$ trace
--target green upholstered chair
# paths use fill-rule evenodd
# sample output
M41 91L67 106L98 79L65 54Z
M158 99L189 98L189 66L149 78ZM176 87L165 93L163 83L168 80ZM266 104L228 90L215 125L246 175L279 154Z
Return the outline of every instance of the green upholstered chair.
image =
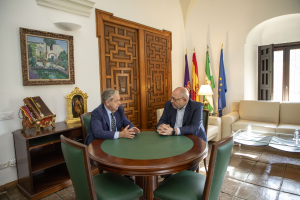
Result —
M192 200L217 200L219 197L229 162L233 145L233 137L231 136L212 144L212 148L207 176L201 174L186 170L178 173L170 177L164 181L162 183L154 192L154 197L158 199L167 200L181 200L185 199Z
M202 118L204 128L205 130L206 135L207 137L208 126L209 110L205 109L203 109L203 120ZM204 165L204 167L207 174L208 172L207 167L206 158L203 159ZM196 171L199 172L199 166Z
M82 127L83 139L83 143L84 143L88 132L91 116L91 112L90 112L80 115L80 118ZM99 168L98 167L98 171L96 168L97 168L96 164L93 163L95 162L91 160L92 168L91 167L93 174L99 173L103 173L103 170Z
M116 200L135 199L139 197L143 194L143 190L127 178L121 175L110 173L105 173L92 176L91 168L89 160L89 156L87 146L83 144L67 138L61 135L61 144L62 150L66 163L68 171L72 181L76 196L78 200L102 200L112 199Z
M209 110L205 109L203 109L203 125L206 133L207 135L208 124Z
M90 112L80 115L81 122L83 135L83 142L84 144L88 131L91 117L91 112Z

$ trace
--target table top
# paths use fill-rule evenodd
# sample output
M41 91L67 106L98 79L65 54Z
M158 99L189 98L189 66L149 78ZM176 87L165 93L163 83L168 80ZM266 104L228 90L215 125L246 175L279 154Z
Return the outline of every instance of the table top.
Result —
M105 170L115 173L131 175L147 176L148 175L160 175L173 173L191 168L196 165L207 156L208 148L206 142L197 136L196 135L174 136L161 136L155 131L143 131L132 139L127 139L123 138L115 140L107 140L97 139L92 142L88 147L90 158L98 163L99 167Z
M101 149L106 153L112 156L129 159L137 159L141 160L158 159L172 157L186 152L193 147L193 141L187 137L181 136L176 137L164 136L160 135L154 131L145 131L138 134L132 139L121 138L117 140L105 140L101 145ZM155 144L155 148L153 148L153 144Z
M269 146L280 150L292 152L300 152L300 141L297 142L294 138L294 134L290 134L280 133L273 132L259 131L240 129L233 134L234 140L235 142L246 145L257 146Z

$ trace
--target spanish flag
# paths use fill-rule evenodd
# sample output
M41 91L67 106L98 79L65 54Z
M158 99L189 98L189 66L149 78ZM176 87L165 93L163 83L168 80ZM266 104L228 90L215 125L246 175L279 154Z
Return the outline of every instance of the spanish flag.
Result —
M195 52L193 53L192 64L192 89L193 87L192 92L192 100L200 102L200 96L198 95L199 89L198 71L198 69L196 57Z

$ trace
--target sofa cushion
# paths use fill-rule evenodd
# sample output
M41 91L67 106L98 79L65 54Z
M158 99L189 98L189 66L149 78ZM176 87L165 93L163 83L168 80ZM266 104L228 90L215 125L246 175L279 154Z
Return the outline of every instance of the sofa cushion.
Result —
M247 126L250 124L252 128L252 130L257 130L261 131L274 132L276 131L277 124L275 123L271 123L255 121L239 119L234 123L232 125L232 130L235 131L239 130L240 129L247 129Z
M276 130L277 133L283 133L290 134L294 134L295 130L296 129L300 130L300 125L288 124L279 124L279 125Z
M282 102L280 106L280 124L291 124L300 125L300 119L299 114L300 116L300 103Z
M279 102L261 101L249 101L241 100L239 104L239 111L240 119L253 121L262 122L267 122L272 123L279 124L279 112L280 104Z
M219 131L219 127L214 125L208 125L207 138L208 142L209 141L215 137L216 137Z

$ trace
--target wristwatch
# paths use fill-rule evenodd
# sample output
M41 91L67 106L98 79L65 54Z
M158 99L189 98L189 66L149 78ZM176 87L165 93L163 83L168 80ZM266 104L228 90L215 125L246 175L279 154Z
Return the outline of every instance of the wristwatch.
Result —
M175 128L173 128L172 134L173 136L176 135Z

